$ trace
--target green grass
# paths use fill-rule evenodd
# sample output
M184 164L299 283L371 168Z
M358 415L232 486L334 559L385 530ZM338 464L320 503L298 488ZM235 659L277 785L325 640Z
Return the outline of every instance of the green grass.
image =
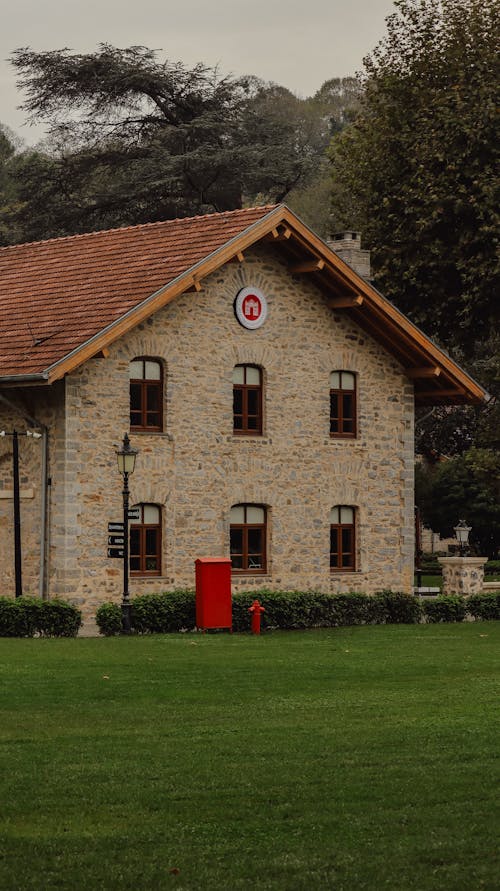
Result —
M0 886L11 891L126 889L276 889L280 891L331 889L453 890L498 889L494 786L497 734L499 622L430 626L387 626L270 634L257 638L240 635L177 635L114 639L0 640L3 711L0 733L5 771L2 788Z

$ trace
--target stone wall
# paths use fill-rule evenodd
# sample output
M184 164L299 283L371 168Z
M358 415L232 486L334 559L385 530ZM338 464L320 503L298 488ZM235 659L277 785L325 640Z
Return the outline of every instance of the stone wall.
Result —
M107 558L107 523L122 519L121 479L116 466L115 449L128 429L129 398L128 365L135 356L160 358L164 366L165 433L132 433L131 442L140 451L136 471L130 480L131 503L152 502L162 506L163 565L161 578L131 579L131 594L194 584L194 560L201 556L229 555L229 511L234 503L256 502L268 507L268 574L234 578L234 589L263 585L336 591L360 590L371 592L383 586L410 592L413 581L413 387L396 361L340 310L332 314L324 297L307 276L292 276L276 247L261 245L246 253L243 264L230 264L203 281L202 292L183 295L110 347L109 357L90 360L59 386L59 415L53 418L50 574L50 593L72 597L89 614L105 599L120 599L122 582L121 561ZM261 365L264 376L264 428L262 437L235 437L232 433L232 371L238 362ZM329 374L338 369L355 371L358 377L358 436L354 441L329 438ZM331 574L329 570L329 516L332 505L354 505L357 512L357 571ZM242 328L235 319L232 303L239 289L247 285L259 286L267 296L269 311L266 323L255 332ZM29 534L36 539L36 524Z

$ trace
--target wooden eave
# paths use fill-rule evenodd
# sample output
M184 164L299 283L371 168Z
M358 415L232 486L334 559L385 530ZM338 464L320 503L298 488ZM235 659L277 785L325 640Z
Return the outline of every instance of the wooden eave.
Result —
M304 276L315 282L328 299L332 299L332 314L345 313L400 362L414 385L417 404L445 404L484 403L489 397L482 387L455 363L372 286L358 275L292 212L284 205L279 205L198 263L158 290L114 322L47 369L40 377L39 383L51 384L96 355L103 354L112 343L183 293L189 291L197 292L201 289L205 278L228 262L243 262L245 251L263 239L286 256L291 275ZM9 380L0 380L0 385L29 385L29 380L14 376Z

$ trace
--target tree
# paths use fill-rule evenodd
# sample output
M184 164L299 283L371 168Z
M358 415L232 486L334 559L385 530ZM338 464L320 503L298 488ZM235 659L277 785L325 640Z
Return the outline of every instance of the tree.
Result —
M291 189L303 187L314 176L328 144L330 133L317 105L299 99L287 90L251 76L237 79L219 76L217 70L198 65L189 70L181 63L159 62L155 52L143 47L117 48L102 43L96 53L79 55L66 49L39 53L27 48L15 51L12 61L19 73L19 84L27 91L26 111L49 124L49 138L42 150L25 156L20 179L24 202L18 216L28 238L36 228L42 237L240 207L247 203L284 201ZM43 194L43 207L37 198Z
M397 12L388 18L388 35L365 61L364 92L356 121L334 138L330 152L334 182L333 213L338 229L347 226L361 229L371 247L375 278L382 291L430 334L451 347L459 346L470 361L478 342L486 340L499 321L498 288L498 167L499 139L497 118L499 71L498 0L396 0Z
M471 448L460 457L442 461L432 467L417 464L416 483L416 502L420 509L424 522L445 537L452 536L454 527L459 519L464 519L472 528L470 541L481 554L493 559L497 556L500 545L500 453L487 449Z

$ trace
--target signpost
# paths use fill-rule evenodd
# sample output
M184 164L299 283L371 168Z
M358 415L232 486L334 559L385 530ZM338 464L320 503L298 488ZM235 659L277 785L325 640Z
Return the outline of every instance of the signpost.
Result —
M108 558L124 558L124 545L125 541L124 532L124 522L108 522L108 545L107 554Z

